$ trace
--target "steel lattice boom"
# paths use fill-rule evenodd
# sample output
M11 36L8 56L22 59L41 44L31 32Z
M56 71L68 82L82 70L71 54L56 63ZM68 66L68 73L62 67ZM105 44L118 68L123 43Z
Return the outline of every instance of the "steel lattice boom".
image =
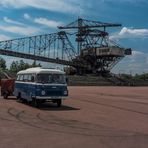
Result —
M5 55L23 58L36 60L54 63L68 65L74 66L73 65L77 63L70 62L76 55L75 49L69 40L67 36L66 32L62 31L61 32L50 34L39 35L35 36L22 38L4 41L1 41L0 44L0 54Z

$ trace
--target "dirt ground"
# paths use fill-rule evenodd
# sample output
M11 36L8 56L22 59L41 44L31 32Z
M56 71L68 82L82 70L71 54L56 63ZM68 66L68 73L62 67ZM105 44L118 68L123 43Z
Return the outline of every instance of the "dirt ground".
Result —
M63 101L63 106L60 108L55 107L57 106L50 103L46 103L42 105L40 109L32 107L28 104L20 103L16 101L14 97L12 97L5 101L1 96L0 101L0 148L84 148L148 148L148 87L69 87L69 99Z

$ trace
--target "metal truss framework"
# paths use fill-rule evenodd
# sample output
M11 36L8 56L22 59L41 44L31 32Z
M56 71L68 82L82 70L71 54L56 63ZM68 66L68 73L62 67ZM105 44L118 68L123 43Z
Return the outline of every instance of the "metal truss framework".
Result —
M77 54L67 35L66 32L62 31L61 32L50 34L40 35L29 37L15 39L11 40L3 41L0 42L0 54L23 58L32 59L44 61L61 64L66 64L66 63L71 65L69 61L71 61Z
M107 31L106 33L106 28L109 27L117 27L122 25L120 24L106 23L94 21L90 21L79 18L79 19L65 26L63 26L57 27L62 30L56 33L40 35L10 40L0 42L0 54L5 55L23 58L36 60L54 63L66 65L73 66L78 69L82 69L86 71L97 71L95 70L104 71L109 70L120 60L125 56L102 56L98 57L95 55L91 55L91 51L87 56L83 56L82 52L85 50L89 50L91 49L103 47L115 46L119 46L109 41L109 35ZM75 29L73 30L78 29L72 33L68 33L64 30ZM75 39L76 43L72 44L71 38ZM72 37L70 37L74 35L76 36ZM77 48L76 46L75 48L76 44L77 42ZM126 49L121 48L124 50Z
M60 26L57 28L65 30L68 29L78 29L78 31L76 33L76 41L78 44L78 53L82 52L81 51L81 50L94 47L108 46L108 32L106 32L106 28L111 27L117 27L121 26L121 24L115 23L107 23L96 21L91 21L80 18L79 19L65 26Z

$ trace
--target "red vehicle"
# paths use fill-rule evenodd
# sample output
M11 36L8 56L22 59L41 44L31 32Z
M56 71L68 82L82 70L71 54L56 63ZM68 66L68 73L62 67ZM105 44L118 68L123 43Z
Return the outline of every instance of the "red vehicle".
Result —
M1 94L4 98L5 99L9 98L8 97L8 96L12 96L13 94L14 89L14 85L15 79L1 79Z

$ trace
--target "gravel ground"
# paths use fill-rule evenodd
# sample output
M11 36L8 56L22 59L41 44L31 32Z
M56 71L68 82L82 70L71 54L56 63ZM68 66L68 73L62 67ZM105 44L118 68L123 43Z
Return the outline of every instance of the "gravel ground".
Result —
M35 108L28 104L17 102L14 97L9 97L6 101L0 96L0 148L84 148L148 148L148 87L69 87L69 98L63 101L63 105L61 108L57 108L55 103L55 105L49 102L42 104L39 109Z

